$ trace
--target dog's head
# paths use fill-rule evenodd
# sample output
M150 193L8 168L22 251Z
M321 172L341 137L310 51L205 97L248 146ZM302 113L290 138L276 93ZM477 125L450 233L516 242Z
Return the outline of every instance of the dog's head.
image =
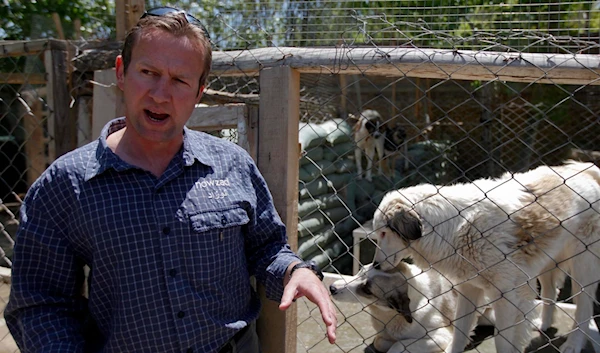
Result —
M351 115L351 117L357 120L357 121L354 127L355 132L360 130L364 130L369 135L377 139L383 135L385 131L384 132L383 119L378 111L369 109L370 110L365 110L358 115L358 117Z
M376 267L384 270L393 268L399 264L401 260L411 255L409 251L410 242L421 238L422 234L422 224L420 216L416 213L410 201L396 191L387 194L382 200L374 215L373 222L373 228L375 233L375 237L378 242L376 251L374 261Z
M385 271L376 269L371 265L367 265L355 276L349 279L342 279L335 282L330 286L330 291L334 300L341 302L359 302L367 307L372 306L376 306L384 310L393 310L400 314L411 324L413 320L410 308L410 299L408 295L408 286L407 277L413 277L409 263L401 262L395 267Z
M395 127L388 127L385 132L386 137L384 147L386 151L397 151L404 142L407 136L405 130L399 125Z

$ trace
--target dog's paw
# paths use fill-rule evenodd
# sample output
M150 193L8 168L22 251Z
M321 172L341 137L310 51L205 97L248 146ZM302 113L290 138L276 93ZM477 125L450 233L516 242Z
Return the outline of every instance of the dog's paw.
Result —
M576 335L577 331L573 331L569 336L567 340L560 348L560 353L580 353L584 347L586 340L585 336L581 335Z
M535 329L538 331L543 332L549 327L547 327L547 323L540 317L536 317L536 318L530 320L533 327Z

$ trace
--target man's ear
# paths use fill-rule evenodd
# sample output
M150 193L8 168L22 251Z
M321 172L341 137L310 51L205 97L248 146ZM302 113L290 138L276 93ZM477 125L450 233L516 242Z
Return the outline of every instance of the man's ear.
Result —
M118 55L116 58L115 63L116 74L117 82L117 86L122 90L124 90L125 68L124 67L122 55Z
M199 86L199 90L196 98L196 104L199 104L203 95L205 86L201 86L200 88Z

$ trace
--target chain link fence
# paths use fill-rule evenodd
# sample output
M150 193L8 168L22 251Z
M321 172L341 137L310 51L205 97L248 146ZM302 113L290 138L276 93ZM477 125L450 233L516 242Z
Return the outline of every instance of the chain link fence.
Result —
M598 65L600 18L596 1L470 5L449 2L415 1L344 2L334 1L257 1L241 9L220 9L216 15L201 12L215 40L215 67L202 103L209 105L236 103L257 105L260 97L259 73L266 66L290 65L301 72L300 89L299 143L303 149L299 164L298 225L298 252L305 260L312 260L334 275L352 275L372 260L376 246L369 223L381 199L388 191L421 183L444 185L528 170L540 165L557 165L568 159L597 162L600 157L599 90L600 76ZM18 209L29 186L58 155L93 140L94 72L112 67L121 43L110 42L66 42L60 49L46 41L3 44L0 60L0 234L2 267L10 268L13 241L19 221ZM340 328L336 345L327 344L318 310L308 302L299 301L297 352L362 352L373 348L374 330L369 306L338 306ZM357 118L366 110L378 111L393 148L388 148L381 159L364 151L360 162L356 158L357 141L355 129ZM18 351L4 324L0 332L0 351ZM56 81L56 52L64 56L64 83ZM530 350L543 352L558 345L545 334L546 342ZM8 275L0 285L0 296L4 305L10 288ZM227 129L217 133L236 142L237 130ZM578 295L564 290L560 300ZM65 94L57 96L56 86L62 84ZM359 176L356 163L360 163L364 173ZM366 179L370 167L373 179ZM473 350L487 351L480 345Z

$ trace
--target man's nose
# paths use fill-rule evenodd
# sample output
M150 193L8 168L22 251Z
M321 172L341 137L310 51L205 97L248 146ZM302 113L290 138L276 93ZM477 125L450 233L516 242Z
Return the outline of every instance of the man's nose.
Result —
M150 95L155 101L160 102L169 100L171 96L171 87L170 82L166 79L162 78L156 82L150 91Z

